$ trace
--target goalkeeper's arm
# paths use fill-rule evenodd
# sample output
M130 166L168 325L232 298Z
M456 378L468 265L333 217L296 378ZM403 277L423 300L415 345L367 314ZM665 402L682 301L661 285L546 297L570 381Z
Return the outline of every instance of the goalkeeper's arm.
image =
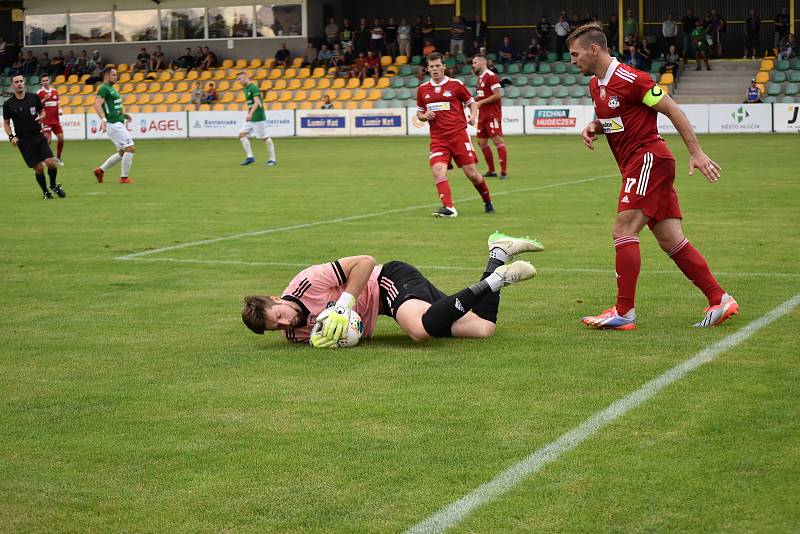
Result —
M376 264L375 260L372 256L363 255L342 258L338 260L347 279L345 289L333 307L326 311L317 318L318 321L324 321L322 332L323 336L331 340L339 340L343 335L348 325L352 309L368 281Z

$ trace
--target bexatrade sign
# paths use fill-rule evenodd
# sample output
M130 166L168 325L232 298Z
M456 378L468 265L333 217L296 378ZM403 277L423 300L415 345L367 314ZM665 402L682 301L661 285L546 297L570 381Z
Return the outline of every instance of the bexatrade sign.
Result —
M679 105L684 112L692 125L696 133L708 133L709 129L709 106L704 104L697 104L693 105ZM678 133L671 120L664 115L659 113L657 121L658 132L663 134L670 133Z
M371 110L365 110L361 111L357 110L351 111L350 117L351 121L350 130L353 135L406 135L406 110L403 108L387 108L389 109Z
M296 110L297 132L297 136L338 136L350 134L349 121L349 112L345 110Z
M189 112L189 137L237 137L246 120L246 111L229 112L213 111L205 112ZM294 112L289 110L266 111L267 135L271 137L285 137L294 135Z
M709 108L709 131L713 133L749 133L772 132L772 104L711 104Z
M537 134L580 133L586 124L584 106L529 106L525 108L525 132L529 134Z
M800 104L776 104L773 104L773 118L774 130L777 132L793 132L800 133Z
M188 134L188 129L186 113L182 112L167 112L163 113L139 113L131 114L132 121L127 120L125 124L133 139L174 138L186 138ZM90 116L87 129L87 139L108 139L107 132L100 132L100 122L97 116Z

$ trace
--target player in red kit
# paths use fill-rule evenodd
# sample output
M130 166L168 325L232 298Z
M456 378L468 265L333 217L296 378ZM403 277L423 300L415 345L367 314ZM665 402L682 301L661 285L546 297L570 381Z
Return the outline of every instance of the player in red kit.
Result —
M493 141L498 153L501 170L500 179L507 179L507 149L504 141L502 129L502 90L499 77L487 67L487 60L485 56L478 54L473 57L472 66L474 73L478 76L476 100L479 112L477 139L487 164L488 170L483 177L496 177L493 154L489 144L489 138Z
M661 247L685 274L705 295L709 303L703 319L693 326L700 327L717 326L739 311L739 305L719 284L711 272L705 259L688 241L682 231L682 215L674 187L675 169L674 157L657 130L657 116L659 112L670 119L681 136L689 152L689 175L697 168L712 184L720 178L720 167L702 151L692 126L681 109L647 74L620 63L609 55L605 36L600 25L588 24L575 30L567 40L572 61L584 75L591 75L590 88L597 118L582 131L583 143L592 150L597 135L604 134L622 173L622 184L618 202L617 217L612 231L616 252L616 277L618 290L616 305L596 316L584 317L582 323L591 328L630 330L635 328L634 298L640 267L639 233L647 224Z
M477 121L477 106L469 91L461 81L444 76L443 56L438 53L432 53L426 57L427 67L431 80L419 86L417 93L417 120L430 123L430 148L429 161L437 190L443 206L432 215L439 217L457 217L457 212L453 203L451 191L447 177L447 171L452 168L452 160L462 169L484 201L486 214L494 211L488 186L476 168L477 158L467 131L467 122L464 112L464 105L469 106L470 112L469 124L475 126Z
M56 157L60 166L64 165L61 159L64 143L64 135L60 120L62 112L59 105L59 96L57 90L50 86L50 80L48 74L42 74L40 78L41 87L37 94L43 104L44 109L43 133L49 144L54 133L57 139L57 153Z

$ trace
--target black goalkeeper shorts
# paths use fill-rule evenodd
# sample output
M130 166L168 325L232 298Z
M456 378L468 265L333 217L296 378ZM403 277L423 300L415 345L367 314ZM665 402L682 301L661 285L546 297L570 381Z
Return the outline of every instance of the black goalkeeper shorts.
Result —
M437 288L414 267L404 262L398 261L391 261L384 264L378 279L381 305L379 313L395 318L398 307L406 301L412 299L418 299L432 304L448 296Z

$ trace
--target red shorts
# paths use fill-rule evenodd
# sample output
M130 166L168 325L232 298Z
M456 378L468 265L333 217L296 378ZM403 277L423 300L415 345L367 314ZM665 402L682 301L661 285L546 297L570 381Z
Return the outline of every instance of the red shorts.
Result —
M677 194L674 188L675 164L674 159L664 158L655 155L649 152L644 152L633 160L623 171L623 180L618 203L618 212L633 209L641 209L649 218L648 225L651 229L660 221L669 218L676 218L683 219L679 204Z
M470 138L466 129L447 140L437 140L431 139L430 147L429 164L432 166L437 163L446 163L449 169L453 169L452 160L459 167L470 164L476 164L478 160L473 148Z
M490 116L484 117L483 115L479 115L479 120L477 133L477 137L484 139L503 135L502 128L502 117L496 116Z
M58 123L46 124L43 125L43 133L49 141L53 133L54 134L59 135L63 134L62 124Z

